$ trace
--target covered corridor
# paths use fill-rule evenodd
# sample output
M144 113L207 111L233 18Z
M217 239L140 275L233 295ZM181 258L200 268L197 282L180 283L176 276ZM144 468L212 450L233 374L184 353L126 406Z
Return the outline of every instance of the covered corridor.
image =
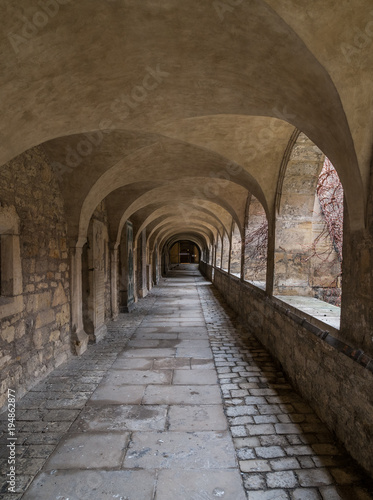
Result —
M212 284L200 275L195 265L184 265L170 271L130 315L122 315L108 326L109 332L105 339L89 347L81 358L71 360L54 371L18 402L17 454L19 479L18 494L2 493L3 500L97 500L121 499L138 500L212 500L219 498L230 500L350 500L370 500L371 482L337 442L313 411L291 387L279 365L237 319Z
M140 470L146 487L163 497L169 471L154 450L156 439L142 455L141 433L161 432L166 463L180 463L180 486L194 472L207 480L210 468L239 479L240 471L251 499L332 500L349 496L365 500L363 484L337 452L326 431L319 433L320 420L368 476L373 476L373 0L97 0L0 0L1 24L0 59L0 417L9 424L1 438L7 444L16 428L22 438L15 451L4 447L4 477L12 478L1 495L19 495L39 470L43 470L24 495L39 495L67 477L78 477L79 461L68 436L82 434L79 450L85 449L91 464L110 463L100 475L100 484L117 484L104 477L135 477ZM173 458L172 438L186 432L193 423L196 433L221 433L225 453L211 437L209 458L200 455L201 468L192 468L188 457ZM114 453L99 457L95 443L101 434L112 443ZM137 415L147 429L124 428L133 425ZM71 472L64 468L68 457L75 457ZM197 449L203 443L193 436Z

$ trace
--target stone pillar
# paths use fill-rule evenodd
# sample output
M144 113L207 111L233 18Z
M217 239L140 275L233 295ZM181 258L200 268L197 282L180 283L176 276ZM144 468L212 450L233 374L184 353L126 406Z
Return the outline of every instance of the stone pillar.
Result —
M137 289L138 297L142 298L146 296L148 292L147 285L147 277L146 254L146 230L143 230L139 236L137 242L137 250L136 254L137 258L136 274L137 280Z
M241 257L240 280L243 281L244 281L245 277L245 254L246 234L246 229L244 229L244 234L241 240Z
M76 355L81 355L86 351L89 338L87 334L84 330L83 322L82 303L82 247L73 247L71 250L71 312L72 334L73 347Z
M120 263L121 261L120 278L120 287L119 294L120 306L119 310L123 313L128 312L133 308L135 300L134 291L134 260L133 237L133 225L128 221L124 229L124 233L121 240L120 252L121 256Z
M275 264L275 236L276 232L275 228L276 222L276 218L274 215L270 221L269 219L268 228L268 237L267 258L266 281L266 293L271 296L273 295L274 280Z
M373 176L372 174L370 194L367 206L367 223L364 229L356 231L351 231L346 203L344 205L344 231L342 273L342 298L340 335L349 345L366 353L369 357L373 357L373 340L372 329L373 307L373 191Z
M232 233L231 231L231 236L229 240L228 260L228 273L230 274L231 265L232 247Z
M158 264L159 260L158 255L158 248L157 244L156 244L153 251L153 256L152 260L153 264L152 268L153 270L153 281L155 285L158 284L159 280L159 273Z
M111 301L112 319L115 320L118 316L119 312L118 301L118 287L117 289L118 283L118 249L116 245L113 245L111 249L111 257L110 261L111 269Z

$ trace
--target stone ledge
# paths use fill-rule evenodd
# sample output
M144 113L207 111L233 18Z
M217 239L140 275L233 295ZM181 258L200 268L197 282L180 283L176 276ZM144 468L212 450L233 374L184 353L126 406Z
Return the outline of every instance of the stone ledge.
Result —
M264 291L245 281L243 282L235 276L231 275L219 268L214 268L215 273L219 273L223 276L238 285L249 290L249 292L265 300L266 304L272 307L280 313L286 316L298 325L302 327L335 349L357 363L364 368L373 373L373 359L364 353L364 351L357 347L353 347L338 338L339 330L330 325L328 325L295 307L282 301L281 298L268 296ZM205 263L206 275L210 265ZM328 330L323 329L321 325L328 326ZM319 327L316 323L320 323Z

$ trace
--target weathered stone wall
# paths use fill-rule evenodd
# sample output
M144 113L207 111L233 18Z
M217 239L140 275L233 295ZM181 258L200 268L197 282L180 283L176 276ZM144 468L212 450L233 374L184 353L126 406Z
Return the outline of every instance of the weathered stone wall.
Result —
M20 248L22 267L22 284L24 308L22 312L12 316L4 317L0 322L0 360L1 376L0 407L4 405L7 387L15 389L18 397L24 394L34 383L68 358L71 354L70 342L69 269L68 251L63 203L57 183L42 148L37 147L27 151L0 168L0 196L1 206L14 206L20 221Z
M312 226L312 239L314 243L314 250L312 250L313 255L310 260L311 267L310 272L309 282L313 292L313 296L318 299L340 306L341 294L341 264L329 233L325 219L321 211L319 200L315 197Z
M247 216L247 224L245 234L245 260L244 264L245 276L245 280L250 281L263 282L265 285L266 275L266 268L268 237L268 227L266 214L262 205L256 197L251 196Z
M122 312L127 312L134 302L135 299L134 294L134 273L133 234L133 224L128 220L122 232L119 250L119 289L118 298L119 310Z
M106 207L103 201L96 209L93 214L90 222L87 237L87 242L83 248L82 262L83 280L82 286L83 298L83 319L85 332L89 334L91 341L98 341L106 335L106 328L105 323L112 318L111 309L111 283L108 226Z
M312 227L314 204L317 182L324 160L324 154L304 134L300 134L291 154L282 185L280 210L276 223L275 277L275 294L313 296L313 291L310 284L311 264L309 259L312 242Z
M226 271L228 271L229 262L230 246L230 242L227 234L225 234L223 240L223 245L222 258L221 267Z
M368 201L367 222L365 230L355 232L351 232L348 222L348 213L344 218L344 233L342 273L343 273L343 288L341 318L342 332L345 337L349 338L373 357L373 334L372 330L373 314L373 172L371 178L370 198ZM345 214L347 211L345 204Z
M230 272L233 274L241 274L241 262L242 246L242 242L240 232L236 224L234 224L234 229L232 232L231 253Z
M348 350L345 344L340 343L315 326L288 312L286 306L275 299L266 296L264 292L215 268L213 282L225 298L230 307L238 314L245 324L280 362L297 390L304 396L322 419L344 444L353 457L371 474L373 473L373 458L369 444L373 434L373 403L372 398L373 376L373 362L352 350ZM211 277L211 266L204 264L200 269ZM357 358L353 360L345 354ZM367 369L363 364L370 363Z
M199 265L199 269L204 276L209 280L212 281L212 273L213 267L205 262L204 261L200 261Z
M109 225L107 211L106 206L104 201L98 205L91 219L99 221L103 224L105 228L103 233L104 245L103 251L104 285L104 311L105 321L109 321L112 315L111 306L111 284L110 261L109 239L108 235L109 231Z

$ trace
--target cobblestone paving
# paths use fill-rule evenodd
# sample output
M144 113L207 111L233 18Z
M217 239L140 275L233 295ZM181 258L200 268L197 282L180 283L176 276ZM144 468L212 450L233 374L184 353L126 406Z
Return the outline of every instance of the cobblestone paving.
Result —
M223 396L225 409L236 449L247 495L249 500L353 500L372 500L373 483L347 454L312 410L290 386L278 365L258 341L235 319L234 315L213 286L208 286L203 278L199 278L199 292Z
M17 472L16 493L7 493L8 486L6 482L5 475L9 468L7 464L8 457L6 425L7 414L3 412L0 416L1 431L0 440L0 463L1 467L0 500L17 500L22 498L24 492L74 422L101 381L118 356L124 349L129 340L154 302L155 297L150 295L140 302L135 311L130 315L120 315L119 321L108 323L108 336L98 344L90 345L88 350L79 358L73 358L56 369L47 377L24 396L16 405L17 444L16 449L16 468Z
M140 302L133 312L108 325L108 336L98 344L92 345L82 357L73 359L56 369L17 403L17 493L7 493L7 484L3 483L0 495L2 500L35 499L105 500L110 497L131 500L212 500L219 498L238 500L244 495L237 468L238 464L248 500L371 500L371 483L333 438L311 409L292 389L278 366L258 342L237 321L221 299L218 292L197 273L180 271L173 273ZM8 452L5 429L6 415L2 413L1 470L6 472ZM193 452L184 453L186 446L194 447ZM214 362L207 341L208 334ZM218 376L221 392L216 384Z

